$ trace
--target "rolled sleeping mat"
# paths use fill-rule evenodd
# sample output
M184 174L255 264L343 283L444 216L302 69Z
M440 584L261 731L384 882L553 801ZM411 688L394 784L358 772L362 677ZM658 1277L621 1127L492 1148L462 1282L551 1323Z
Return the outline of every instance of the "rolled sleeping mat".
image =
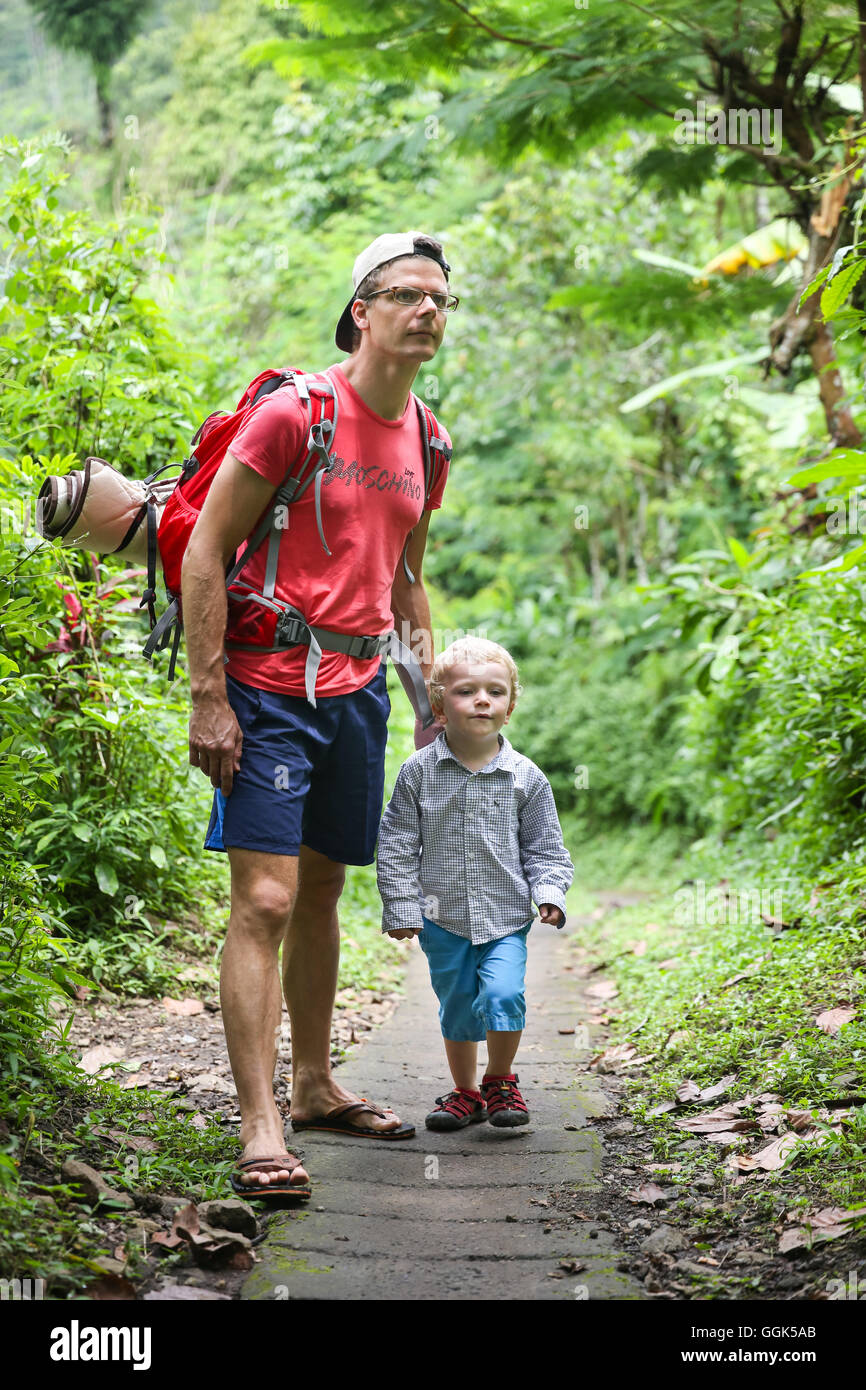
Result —
M66 475L47 477L40 490L37 505L37 530L46 539L63 540L67 545L104 555L121 552L130 559L145 562L147 558L147 527L143 524L147 514L147 501L153 501L157 512L157 523L168 496L176 484L174 479L150 485L138 480L125 478L103 459L88 457L83 468Z

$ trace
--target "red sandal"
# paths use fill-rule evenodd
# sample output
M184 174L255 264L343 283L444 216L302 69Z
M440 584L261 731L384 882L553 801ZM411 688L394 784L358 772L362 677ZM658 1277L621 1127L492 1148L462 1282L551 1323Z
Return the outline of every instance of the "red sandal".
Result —
M516 1084L520 1079L515 1073L501 1076L493 1076L485 1075L481 1083L481 1095L486 1105L490 1123L496 1127L512 1127L528 1124L530 1119L526 1104Z
M480 1092L457 1088L445 1096L437 1098L436 1108L426 1116L425 1125L429 1130L454 1130L462 1128L467 1125L486 1121L489 1116Z

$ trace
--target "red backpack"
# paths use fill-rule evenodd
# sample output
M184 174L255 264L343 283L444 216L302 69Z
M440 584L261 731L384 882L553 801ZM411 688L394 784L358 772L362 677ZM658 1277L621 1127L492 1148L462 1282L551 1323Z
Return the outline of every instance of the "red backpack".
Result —
M291 368L261 372L246 388L234 413L214 412L202 423L191 441L193 448L158 520L154 502L149 500L138 521L147 525L148 586L140 603L148 608L152 630L143 652L149 659L172 639L168 676L173 680L182 626L181 569L186 548L214 476L238 430L263 398L290 383L306 408L309 427L304 453L292 462L267 511L226 569L229 606L226 646L270 653L300 644L310 645L305 672L306 696L315 707L315 684L322 648L366 659L391 655L405 689L425 728L434 719L418 661L393 631L377 635L336 633L309 625L299 610L275 597L275 589L280 543L285 530L285 509L314 482L316 523L325 553L331 555L322 527L321 492L324 474L333 468L332 448L337 428L338 403L335 387L326 373L308 374ZM412 392L417 410L424 463L424 510L451 452L440 432L433 412ZM264 583L259 591L240 577L267 537L268 545ZM157 551L161 560L169 606L158 620L155 614ZM401 561L410 584L415 582L406 560L408 536ZM148 488L163 471L161 467L145 481Z

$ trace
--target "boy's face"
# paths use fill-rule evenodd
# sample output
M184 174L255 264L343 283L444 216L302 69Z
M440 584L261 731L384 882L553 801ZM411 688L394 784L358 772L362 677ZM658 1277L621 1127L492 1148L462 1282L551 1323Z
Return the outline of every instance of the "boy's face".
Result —
M514 706L511 696L511 683L508 671L500 662L461 663L450 668L443 678L443 709L436 714L437 722L464 737L481 739L500 729L509 719Z

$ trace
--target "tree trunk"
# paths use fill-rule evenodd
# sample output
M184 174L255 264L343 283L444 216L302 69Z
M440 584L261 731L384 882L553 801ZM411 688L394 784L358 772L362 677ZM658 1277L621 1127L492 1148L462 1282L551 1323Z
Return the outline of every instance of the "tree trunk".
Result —
M815 276L832 258L839 235L838 193L832 202L836 205L836 219L831 228L829 217L825 216L826 193L821 212L814 214L809 232L809 249L802 283L783 314L770 326L771 353L767 363L783 374L788 374L795 358L801 350L808 350L817 376L820 397L824 408L827 428L834 445L859 446L863 440L848 407L842 403L845 395L841 375L836 364L836 355L831 329L822 319L820 308L822 286L799 307L800 294Z
M845 400L841 374L838 368L834 342L830 326L822 321L816 321L809 346L812 363L819 383L819 391L827 420L829 432L835 446L845 446L851 448L861 448L862 436L853 419L849 405Z
M112 146L114 138L114 121L112 104L110 98L110 68L104 64L94 64L94 70L96 82L96 91L102 147L107 148Z
M637 477L635 481L639 500L633 539L633 554L638 583L642 585L647 585L649 581L646 563L643 551L643 542L646 532L646 521L648 505L648 496L646 487L641 478Z

